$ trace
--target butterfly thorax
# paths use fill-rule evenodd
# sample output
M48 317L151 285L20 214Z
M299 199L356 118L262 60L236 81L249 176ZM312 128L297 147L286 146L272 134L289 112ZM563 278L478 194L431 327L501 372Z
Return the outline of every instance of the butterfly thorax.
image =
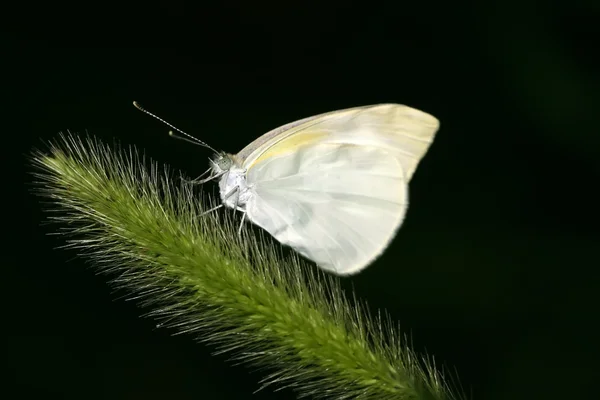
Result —
M240 162L233 155L227 154L220 154L213 160L212 165L214 173L222 175L219 182L220 197L224 205L231 208L244 210L246 205L252 194L246 180L246 170L242 167Z

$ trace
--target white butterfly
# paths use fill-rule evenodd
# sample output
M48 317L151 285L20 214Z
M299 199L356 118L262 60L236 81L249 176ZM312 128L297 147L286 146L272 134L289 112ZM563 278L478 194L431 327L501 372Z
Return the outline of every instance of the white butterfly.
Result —
M382 104L336 111L307 118L277 128L256 139L237 154L218 153L211 161L211 176L201 182L218 178L222 205L241 211L244 217L268 232L283 244L289 246L324 269L338 275L349 275L357 273L366 267L385 250L403 221L408 205L408 184L418 164L428 149L439 127L439 120L426 113L400 104ZM197 142L209 148L206 144L180 131Z

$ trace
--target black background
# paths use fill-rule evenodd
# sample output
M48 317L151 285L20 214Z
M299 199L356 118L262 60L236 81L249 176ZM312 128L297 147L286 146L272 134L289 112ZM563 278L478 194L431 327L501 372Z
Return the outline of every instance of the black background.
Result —
M597 121L600 114L600 87L597 38L600 7L593 0L541 4L510 0L499 5L446 2L223 2L219 5L197 2L56 5L28 5L4 13L3 54L3 101L4 196L11 204L4 208L4 276L2 280L5 359L10 371L7 398L149 399L294 398L293 391L274 393L269 389L252 395L262 374L227 364L225 356L212 357L211 348L154 326L133 303L116 300L105 280L68 252L52 249L63 242L46 235L52 228L40 225L44 216L37 198L31 196L25 154L62 131L88 132L104 140L136 145L156 160L195 176L206 169L209 151L167 137L167 128L132 107L133 99L216 148L234 153L269 129L306 116L347 107L385 102L404 103L431 113L441 120L441 130L411 182L411 205L406 222L388 251L369 269L344 283L374 308L385 308L411 333L416 350L429 352L450 368L456 368L463 386L477 399L585 399L596 391L600 377L598 364L599 216L600 139Z

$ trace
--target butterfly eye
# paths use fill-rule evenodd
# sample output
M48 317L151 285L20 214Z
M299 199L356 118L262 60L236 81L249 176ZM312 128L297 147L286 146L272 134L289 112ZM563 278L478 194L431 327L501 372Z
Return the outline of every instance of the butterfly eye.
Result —
M231 165L231 160L227 157L220 157L217 162L217 165L223 170L224 170L228 169Z
M211 160L214 168L219 171L225 171L230 169L232 165L232 159L228 156L225 154L220 154Z

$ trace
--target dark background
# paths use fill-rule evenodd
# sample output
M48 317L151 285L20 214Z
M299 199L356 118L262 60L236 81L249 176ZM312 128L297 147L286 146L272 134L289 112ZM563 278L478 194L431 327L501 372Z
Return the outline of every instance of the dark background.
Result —
M262 375L244 367L233 367L188 336L171 337L169 331L156 329L133 303L117 300L105 281L68 252L52 249L63 242L45 235L53 228L40 225L44 217L37 199L30 194L25 154L62 131L88 132L104 140L136 145L156 160L195 175L206 170L209 151L167 137L167 128L132 107L133 99L216 148L234 153L269 129L306 116L342 108L384 102L399 102L430 112L441 120L441 130L411 182L411 205L405 225L385 255L363 273L345 282L374 308L385 308L411 333L416 350L429 352L450 368L456 368L463 386L477 399L590 399L600 383L598 293L599 212L600 140L597 120L600 113L600 63L597 59L600 6L593 0L557 3L508 0L500 3L410 2L224 2L220 5L176 1L167 3L48 5L24 4L20 10L7 10L0 44L3 51L3 109L4 196L11 204L4 209L4 266L9 272L2 280L5 362L10 368L8 398L147 399L293 398L293 391L272 393L270 389L251 395Z

